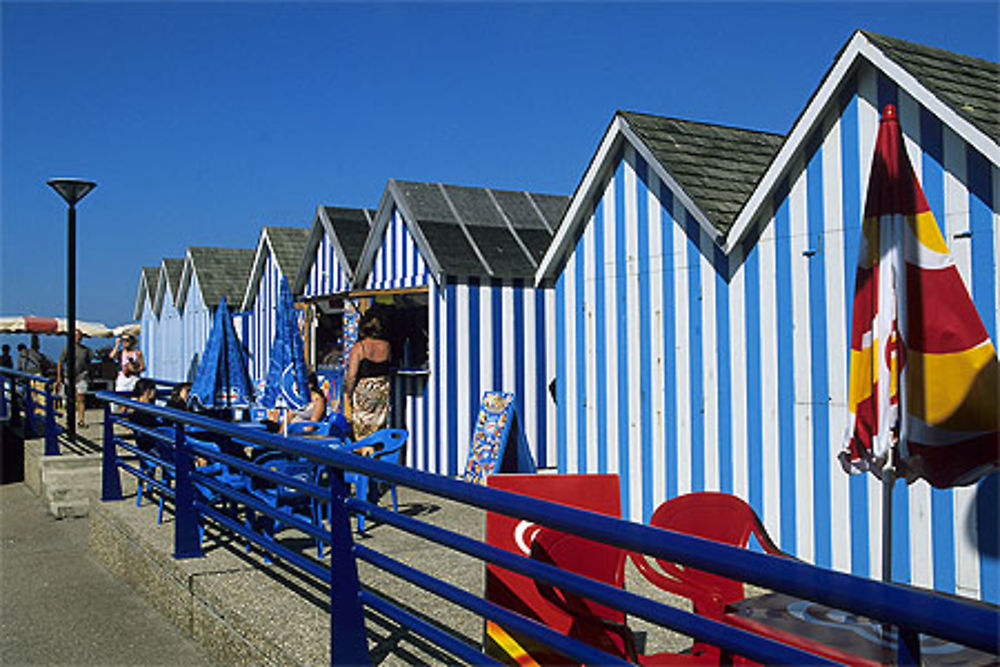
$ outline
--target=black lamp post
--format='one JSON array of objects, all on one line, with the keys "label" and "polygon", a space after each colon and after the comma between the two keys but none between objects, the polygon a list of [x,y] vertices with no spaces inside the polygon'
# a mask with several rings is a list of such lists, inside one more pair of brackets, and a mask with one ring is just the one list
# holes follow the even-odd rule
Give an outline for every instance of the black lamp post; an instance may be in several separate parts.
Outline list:
[{"label": "black lamp post", "polygon": [[53,178],[46,182],[68,203],[67,284],[67,341],[66,376],[68,384],[66,391],[66,409],[67,429],[70,441],[75,441],[76,431],[75,397],[76,377],[75,367],[76,359],[76,259],[75,255],[76,233],[76,204],[96,186],[95,182],[72,178]]}]

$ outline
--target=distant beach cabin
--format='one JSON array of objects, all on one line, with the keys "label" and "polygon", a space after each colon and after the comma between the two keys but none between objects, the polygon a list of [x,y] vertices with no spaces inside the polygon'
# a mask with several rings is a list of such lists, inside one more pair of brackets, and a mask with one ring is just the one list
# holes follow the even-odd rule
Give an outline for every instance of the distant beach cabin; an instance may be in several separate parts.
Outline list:
[{"label": "distant beach cabin", "polygon": [[[994,343],[1000,321],[997,263],[1000,247],[1000,69],[996,64],[859,30],[845,46],[786,136],[627,112],[615,114],[537,272],[538,284],[554,286],[557,308],[552,314],[557,402],[556,445],[559,472],[619,472],[626,516],[642,522],[662,500],[692,491],[721,490],[748,499],[782,548],[809,562],[866,576],[880,576],[880,483],[870,475],[849,477],[835,461],[847,428],[848,333],[862,213],[880,110],[888,103],[897,106],[908,153],[968,289]],[[998,556],[998,478],[996,474],[971,487],[936,491],[923,482],[895,485],[893,579],[1000,603]]]},{"label": "distant beach cabin", "polygon": [[159,267],[149,266],[141,268],[136,298],[133,310],[133,319],[140,323],[139,348],[147,365],[146,375],[153,377],[152,367],[158,324],[158,319],[154,313],[153,303],[159,275]]},{"label": "distant beach cabin", "polygon": [[[253,249],[241,249],[206,247],[188,247],[179,288],[178,308],[181,316],[182,341],[181,364],[184,369],[186,381],[192,380],[208,339],[216,309],[224,295],[232,311],[245,294],[250,267],[255,254]],[[237,331],[242,329],[240,318],[247,316],[243,313],[234,312],[234,324]]]},{"label": "distant beach cabin", "polygon": [[160,380],[181,381],[185,378],[182,357],[182,331],[180,315],[177,306],[177,299],[184,262],[184,258],[164,258],[159,268],[153,302],[153,316],[157,322],[151,348],[152,356],[147,361],[146,375]]},{"label": "distant beach cabin", "polygon": [[267,374],[270,349],[275,335],[275,310],[278,299],[281,280],[285,278],[290,284],[297,274],[304,255],[305,246],[309,233],[309,228],[267,226],[261,230],[242,301],[238,309],[247,313],[243,340],[250,354],[250,379],[260,388]]}]

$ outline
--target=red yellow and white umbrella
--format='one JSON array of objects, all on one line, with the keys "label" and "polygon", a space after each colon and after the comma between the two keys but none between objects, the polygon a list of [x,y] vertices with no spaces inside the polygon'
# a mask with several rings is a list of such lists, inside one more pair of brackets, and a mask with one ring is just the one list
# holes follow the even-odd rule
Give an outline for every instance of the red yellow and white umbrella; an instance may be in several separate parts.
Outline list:
[{"label": "red yellow and white umbrella", "polygon": [[895,465],[895,474],[911,482],[919,477],[940,488],[971,484],[998,467],[1000,460],[1000,425],[998,421],[998,362],[996,350],[957,269],[907,157],[894,106],[886,106],[879,129],[864,214],[852,318],[849,392],[850,430],[841,460],[848,471],[870,470],[880,476],[884,467]]},{"label": "red yellow and white umbrella", "polygon": [[[67,328],[67,322],[65,318],[38,317],[30,316],[22,316],[0,317],[0,333],[16,334],[20,333],[58,335],[65,335]],[[140,324],[132,323],[110,328],[101,323],[77,320],[75,327],[88,337],[109,337],[121,335],[127,333],[138,336],[140,329]]]}]

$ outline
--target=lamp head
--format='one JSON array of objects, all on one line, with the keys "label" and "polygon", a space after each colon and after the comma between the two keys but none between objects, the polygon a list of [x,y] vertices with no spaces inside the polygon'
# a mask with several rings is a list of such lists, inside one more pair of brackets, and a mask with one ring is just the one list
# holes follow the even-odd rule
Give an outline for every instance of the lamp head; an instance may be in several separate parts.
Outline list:
[{"label": "lamp head", "polygon": [[51,187],[71,206],[75,205],[79,201],[85,197],[97,185],[95,182],[74,178],[54,178],[47,181],[47,184]]}]

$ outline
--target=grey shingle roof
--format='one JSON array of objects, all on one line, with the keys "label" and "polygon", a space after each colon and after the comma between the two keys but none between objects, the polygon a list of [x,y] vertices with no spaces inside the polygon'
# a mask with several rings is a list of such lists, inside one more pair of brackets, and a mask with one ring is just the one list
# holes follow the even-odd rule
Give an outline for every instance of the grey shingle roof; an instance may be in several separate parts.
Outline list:
[{"label": "grey shingle roof", "polygon": [[175,304],[177,300],[185,260],[181,258],[163,258],[163,266],[166,272],[167,284],[170,290]]},{"label": "grey shingle roof", "polygon": [[471,187],[401,181],[392,181],[428,245],[442,272],[447,275],[510,278],[530,278],[549,244],[569,201],[569,197]]},{"label": "grey shingle roof", "polygon": [[189,247],[189,253],[202,293],[203,299],[206,305],[213,308],[217,306],[224,295],[232,308],[237,307],[245,292],[255,253],[254,249],[241,249],[206,247]]},{"label": "grey shingle roof", "polygon": [[155,296],[155,291],[158,277],[159,267],[153,266],[146,266],[141,268],[141,281],[146,290],[145,297],[151,301]]},{"label": "grey shingle roof", "polygon": [[1000,144],[1000,64],[863,30],[862,34],[887,56],[916,78],[958,114],[980,129],[994,141]]},{"label": "grey shingle roof", "polygon": [[623,111],[618,111],[630,127],[649,149],[662,166],[678,183],[723,236],[728,232],[741,208],[750,195],[783,141],[783,137],[776,134]]},{"label": "grey shingle roof", "polygon": [[334,234],[342,249],[349,265],[349,270],[352,275],[356,271],[358,263],[370,229],[371,222],[376,214],[373,210],[323,206],[324,214],[331,224]]},{"label": "grey shingle roof", "polygon": [[274,227],[270,226],[265,229],[280,270],[289,281],[294,280],[302,263],[309,234],[309,228],[289,227]]}]

